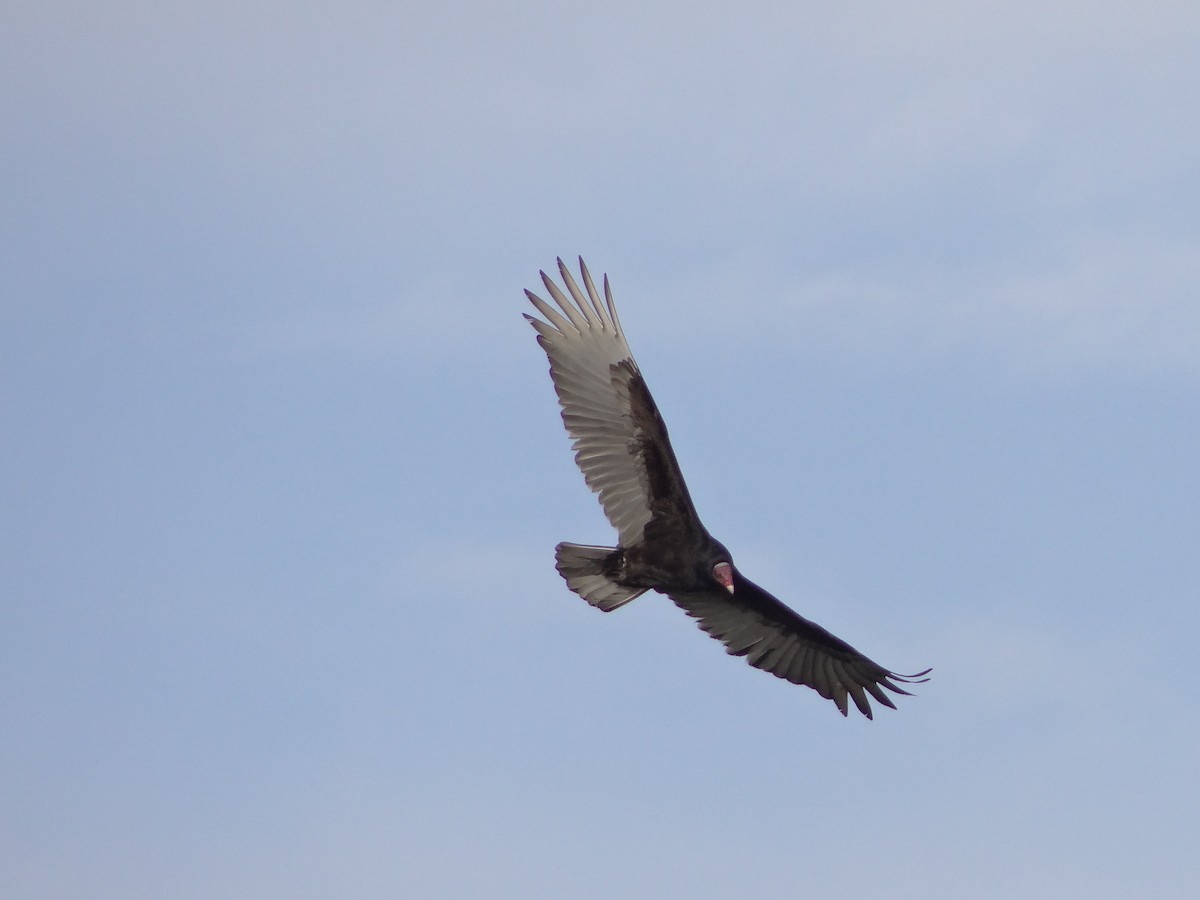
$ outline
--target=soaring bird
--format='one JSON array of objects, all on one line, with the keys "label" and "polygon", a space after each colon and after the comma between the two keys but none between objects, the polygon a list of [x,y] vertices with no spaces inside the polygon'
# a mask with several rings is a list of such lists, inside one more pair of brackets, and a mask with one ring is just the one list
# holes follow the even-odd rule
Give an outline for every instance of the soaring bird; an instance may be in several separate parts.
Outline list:
[{"label": "soaring bird", "polygon": [[710,535],[697,514],[671,445],[665,425],[630,350],[615,307],[607,275],[603,278],[603,301],[582,258],[579,262],[583,291],[560,258],[557,266],[566,294],[545,271],[539,274],[556,307],[527,289],[526,295],[543,319],[526,316],[550,362],[550,372],[577,463],[619,538],[616,548],[563,542],[556,546],[556,568],[571,589],[596,608],[609,613],[651,589],[666,595],[732,654],[787,681],[812,688],[847,716],[849,697],[864,717],[873,718],[868,695],[887,707],[896,708],[887,692],[909,695],[900,685],[924,682],[929,670],[902,676],[884,668],[814,622],[805,619],[741,573],[725,546]]}]

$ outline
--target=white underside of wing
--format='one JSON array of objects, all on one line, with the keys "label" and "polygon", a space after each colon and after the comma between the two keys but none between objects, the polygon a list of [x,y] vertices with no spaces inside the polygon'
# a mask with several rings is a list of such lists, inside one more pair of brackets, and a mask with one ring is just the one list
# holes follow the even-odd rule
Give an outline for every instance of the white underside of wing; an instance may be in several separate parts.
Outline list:
[{"label": "white underside of wing", "polygon": [[640,542],[651,515],[644,470],[637,453],[639,442],[629,400],[628,382],[638,371],[620,326],[607,281],[604,285],[605,298],[603,303],[581,259],[580,266],[587,292],[585,296],[560,259],[559,271],[570,295],[570,299],[543,273],[543,283],[562,313],[533,293],[526,293],[546,321],[526,316],[539,334],[539,341],[550,361],[552,378],[562,409],[562,416],[586,482],[597,493],[608,520],[618,532],[621,545],[628,547]]}]

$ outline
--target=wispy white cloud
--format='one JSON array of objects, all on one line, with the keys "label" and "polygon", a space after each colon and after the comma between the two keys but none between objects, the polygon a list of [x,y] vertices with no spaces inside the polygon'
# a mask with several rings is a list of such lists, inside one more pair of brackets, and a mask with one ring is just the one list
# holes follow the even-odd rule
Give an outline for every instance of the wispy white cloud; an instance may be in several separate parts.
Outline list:
[{"label": "wispy white cloud", "polygon": [[1200,243],[1105,238],[1084,243],[1057,267],[1045,272],[1012,272],[985,294],[975,326],[1037,367],[1111,367],[1136,371],[1200,375],[1200,305],[1195,302],[1196,285],[1200,283]]},{"label": "wispy white cloud", "polygon": [[1102,372],[1200,376],[1200,305],[1194,301],[1195,286],[1200,282],[1200,240],[1102,235],[1079,238],[1049,258],[986,259],[948,266],[899,264],[856,269],[853,264],[811,274],[789,269],[780,261],[744,256],[664,276],[665,284],[645,291],[618,281],[618,300],[633,310],[625,319],[639,322],[633,346],[649,341],[671,343],[675,337],[705,341],[733,340],[745,347],[794,348],[801,352],[855,357],[868,366],[926,362],[965,355],[986,358],[1016,374],[1073,375]]}]

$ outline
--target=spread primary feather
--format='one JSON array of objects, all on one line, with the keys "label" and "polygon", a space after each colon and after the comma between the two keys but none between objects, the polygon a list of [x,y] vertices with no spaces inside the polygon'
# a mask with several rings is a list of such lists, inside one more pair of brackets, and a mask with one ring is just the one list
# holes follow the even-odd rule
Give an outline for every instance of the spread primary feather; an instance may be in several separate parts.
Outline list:
[{"label": "spread primary feather", "polygon": [[[929,670],[905,677],[882,667],[818,625],[807,620],[741,574],[726,548],[702,525],[686,487],[662,418],[627,344],[605,275],[602,298],[581,258],[579,262],[583,290],[560,258],[558,270],[565,292],[543,271],[541,280],[554,305],[530,291],[525,292],[542,319],[527,315],[549,360],[551,376],[578,465],[619,537],[616,548],[562,542],[556,549],[556,566],[570,588],[602,611],[614,610],[650,589],[667,595],[730,653],[789,682],[810,687],[847,714],[849,700],[867,718],[873,717],[869,698],[894,709],[890,694],[909,694],[901,685],[924,681]],[[716,576],[725,562],[732,566],[727,585]]]}]

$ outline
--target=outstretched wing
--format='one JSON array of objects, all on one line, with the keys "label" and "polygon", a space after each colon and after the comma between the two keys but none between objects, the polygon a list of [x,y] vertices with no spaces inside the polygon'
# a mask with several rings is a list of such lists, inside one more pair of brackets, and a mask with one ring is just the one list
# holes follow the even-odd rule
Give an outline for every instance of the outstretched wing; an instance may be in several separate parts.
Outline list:
[{"label": "outstretched wing", "polygon": [[882,667],[818,625],[803,618],[767,592],[736,573],[733,594],[721,589],[671,594],[671,599],[689,615],[697,619],[700,628],[723,643],[730,654],[744,657],[752,665],[794,683],[812,687],[823,697],[834,701],[844,716],[848,711],[847,697],[851,698],[860,712],[869,719],[873,717],[868,694],[881,704],[896,708],[885,690],[898,694],[909,694],[896,682],[907,684],[925,681],[929,670],[909,676],[898,675]]},{"label": "outstretched wing", "polygon": [[633,358],[620,324],[606,275],[603,303],[582,258],[579,263],[586,296],[560,258],[557,265],[569,297],[542,271],[544,286],[562,313],[529,290],[527,296],[545,320],[525,316],[538,333],[538,342],[547,354],[566,429],[573,442],[575,457],[587,483],[598,495],[607,518],[619,534],[621,546],[629,547],[641,542],[647,524],[693,532],[701,527],[672,449],[665,426]]}]

